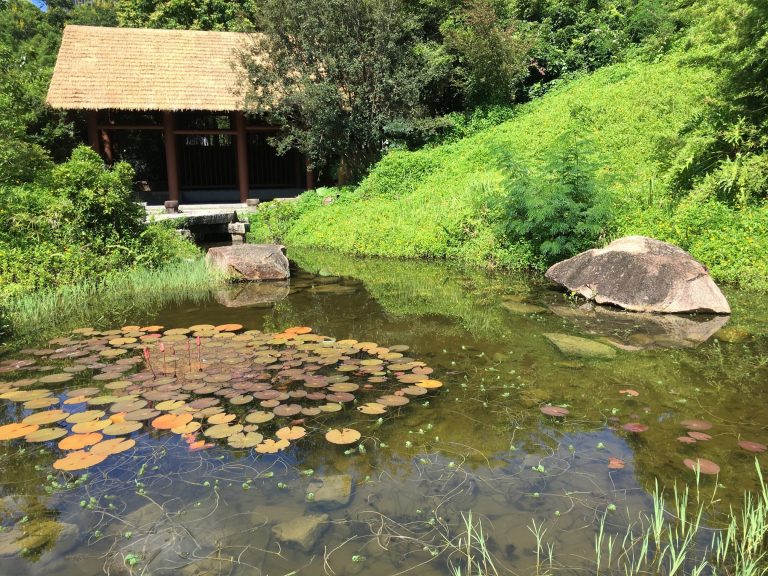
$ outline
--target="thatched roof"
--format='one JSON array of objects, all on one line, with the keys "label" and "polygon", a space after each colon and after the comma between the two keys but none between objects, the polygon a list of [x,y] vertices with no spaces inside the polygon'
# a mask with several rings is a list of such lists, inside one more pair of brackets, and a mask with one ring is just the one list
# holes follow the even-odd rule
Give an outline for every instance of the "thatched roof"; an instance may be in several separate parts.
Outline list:
[{"label": "thatched roof", "polygon": [[247,44],[248,36],[241,33],[99,27],[68,25],[65,29],[47,99],[48,104],[58,109],[179,110],[198,110],[227,111],[242,110],[241,73],[236,69],[237,52]]}]

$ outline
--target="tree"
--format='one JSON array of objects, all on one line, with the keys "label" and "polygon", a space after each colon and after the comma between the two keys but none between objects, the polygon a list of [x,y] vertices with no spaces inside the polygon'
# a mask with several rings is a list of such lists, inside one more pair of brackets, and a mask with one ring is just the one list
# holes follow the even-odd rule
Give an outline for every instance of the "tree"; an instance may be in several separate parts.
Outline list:
[{"label": "tree", "polygon": [[273,140],[280,152],[295,148],[305,154],[315,166],[328,167],[339,162],[339,181],[357,181],[381,154],[394,128],[428,116],[429,112],[422,99],[423,90],[429,79],[424,60],[418,48],[421,37],[421,25],[402,0],[265,0],[261,3],[258,20],[265,26],[241,60],[246,68],[250,87],[245,98],[249,111],[283,128]]},{"label": "tree", "polygon": [[445,20],[441,28],[445,36],[445,46],[449,52],[456,55],[458,62],[455,81],[469,106],[496,104],[510,104],[515,101],[516,96],[528,74],[531,63],[531,50],[534,44],[520,29],[519,23],[501,21],[490,0],[469,0],[464,9],[451,18]]},{"label": "tree", "polygon": [[232,31],[251,31],[255,29],[253,16],[257,9],[257,0],[115,0],[119,26],[132,27]]}]

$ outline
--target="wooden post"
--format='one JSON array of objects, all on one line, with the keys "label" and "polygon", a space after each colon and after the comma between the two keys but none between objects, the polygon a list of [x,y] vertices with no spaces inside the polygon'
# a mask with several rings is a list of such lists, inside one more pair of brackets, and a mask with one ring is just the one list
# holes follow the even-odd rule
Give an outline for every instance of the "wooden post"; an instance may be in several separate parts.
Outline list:
[{"label": "wooden post", "polygon": [[314,178],[314,170],[311,165],[308,159],[305,160],[306,172],[306,190],[310,190],[314,189],[315,185]]},{"label": "wooden post", "polygon": [[88,110],[86,113],[88,140],[90,147],[99,154],[101,153],[98,124],[98,112],[95,110]]},{"label": "wooden post", "polygon": [[247,145],[247,137],[245,125],[245,118],[243,113],[238,111],[234,113],[236,135],[237,157],[238,177],[240,202],[244,204],[247,202],[249,194],[249,179],[248,168]]},{"label": "wooden post", "polygon": [[163,121],[165,145],[167,176],[169,196],[169,200],[174,201],[179,201],[179,193],[178,170],[176,148],[176,140],[173,111],[163,111]]},{"label": "wooden post", "polygon": [[108,164],[112,164],[114,160],[114,157],[112,145],[109,133],[106,129],[101,129],[100,132],[103,155],[105,159]]}]

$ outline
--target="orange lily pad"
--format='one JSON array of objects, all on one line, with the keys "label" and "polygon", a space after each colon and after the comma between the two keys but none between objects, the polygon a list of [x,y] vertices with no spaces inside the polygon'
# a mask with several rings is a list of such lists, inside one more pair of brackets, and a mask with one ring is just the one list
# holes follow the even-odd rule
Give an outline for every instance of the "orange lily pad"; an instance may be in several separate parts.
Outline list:
[{"label": "orange lily pad", "polygon": [[39,429],[39,425],[35,424],[15,423],[4,425],[5,426],[0,426],[0,440],[9,440],[19,438],[27,435]]},{"label": "orange lily pad", "polygon": [[61,440],[58,444],[58,448],[65,450],[79,450],[85,447],[90,446],[99,442],[103,439],[103,435],[97,432],[91,432],[93,433],[81,434],[73,434]]},{"label": "orange lily pad", "polygon": [[300,426],[293,426],[291,427],[284,427],[277,430],[276,435],[279,439],[292,440],[296,440],[301,438],[306,435],[306,429]]},{"label": "orange lily pad", "polygon": [[73,471],[87,468],[103,462],[107,458],[109,454],[88,452],[83,450],[79,450],[70,453],[66,456],[54,462],[52,466],[56,469],[66,471]]}]

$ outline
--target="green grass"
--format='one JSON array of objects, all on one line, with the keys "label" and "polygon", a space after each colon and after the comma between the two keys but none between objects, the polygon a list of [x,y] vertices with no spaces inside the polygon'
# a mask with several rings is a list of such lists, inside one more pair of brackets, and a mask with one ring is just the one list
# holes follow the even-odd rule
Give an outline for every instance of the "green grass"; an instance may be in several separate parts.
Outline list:
[{"label": "green grass", "polygon": [[202,258],[180,262],[157,269],[140,268],[117,272],[100,279],[68,285],[54,289],[25,294],[9,299],[4,306],[4,314],[16,344],[60,335],[66,331],[76,327],[109,327],[151,319],[154,312],[164,306],[183,300],[208,299],[211,289],[225,282],[221,276],[210,270]]},{"label": "green grass", "polygon": [[663,197],[668,170],[676,151],[683,150],[682,130],[704,107],[717,86],[715,76],[703,68],[687,66],[677,58],[669,57],[656,64],[640,62],[615,65],[576,80],[521,108],[514,119],[459,142],[413,152],[396,151],[386,156],[356,190],[331,206],[308,209],[294,221],[285,239],[290,245],[313,245],[356,254],[414,258],[425,257],[450,257],[474,263],[494,262],[526,265],[524,252],[500,244],[493,215],[488,212],[488,204],[503,194],[504,164],[508,159],[529,169],[540,168],[562,134],[573,126],[576,117],[598,154],[602,168],[598,175],[606,191],[612,195],[616,212],[634,212]]}]

